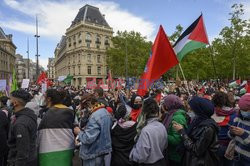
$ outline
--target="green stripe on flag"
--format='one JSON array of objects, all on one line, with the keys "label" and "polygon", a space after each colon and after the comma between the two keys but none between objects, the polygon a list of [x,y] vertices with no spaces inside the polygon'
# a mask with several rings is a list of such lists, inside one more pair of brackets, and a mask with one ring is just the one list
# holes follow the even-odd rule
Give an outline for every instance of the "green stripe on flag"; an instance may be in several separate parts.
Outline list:
[{"label": "green stripe on flag", "polygon": [[205,47],[207,45],[204,43],[199,42],[195,41],[192,41],[192,40],[186,44],[181,50],[181,51],[177,53],[177,57],[179,61],[180,62],[186,54],[187,54],[192,51],[196,49]]},{"label": "green stripe on flag", "polygon": [[41,153],[39,155],[39,166],[71,166],[72,164],[73,153],[73,149],[69,149],[71,150],[57,151],[58,152]]}]

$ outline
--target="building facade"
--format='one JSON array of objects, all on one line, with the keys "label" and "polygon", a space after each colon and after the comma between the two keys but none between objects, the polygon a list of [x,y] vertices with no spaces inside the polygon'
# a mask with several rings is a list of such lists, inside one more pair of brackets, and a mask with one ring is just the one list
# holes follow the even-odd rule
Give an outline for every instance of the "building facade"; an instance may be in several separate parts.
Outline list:
[{"label": "building facade", "polygon": [[52,81],[54,81],[55,77],[55,67],[54,63],[55,59],[53,58],[49,58],[48,60],[47,71],[48,79]]},{"label": "building facade", "polygon": [[16,47],[12,41],[12,34],[6,35],[0,26],[0,79],[4,79],[9,80],[9,79],[12,75],[13,70],[15,66],[15,57]]},{"label": "building facade", "polygon": [[[32,83],[36,82],[36,77],[37,79],[36,72],[36,63],[31,60],[32,59],[23,58],[23,56],[19,54],[17,54],[15,55],[16,59],[16,75],[17,81],[20,85],[21,84],[23,79],[30,79],[30,83]],[[44,68],[41,66],[39,66],[39,70],[40,72],[44,71]]]},{"label": "building facade", "polygon": [[56,77],[70,75],[74,76],[72,81],[72,85],[76,86],[80,86],[94,79],[98,81],[104,81],[107,75],[107,58],[106,51],[111,45],[111,38],[113,34],[113,30],[108,24],[105,19],[104,15],[102,15],[98,8],[88,5],[86,5],[80,9],[77,15],[71,25],[66,31],[66,35],[62,37],[60,42],[57,46],[55,50],[55,73]]}]

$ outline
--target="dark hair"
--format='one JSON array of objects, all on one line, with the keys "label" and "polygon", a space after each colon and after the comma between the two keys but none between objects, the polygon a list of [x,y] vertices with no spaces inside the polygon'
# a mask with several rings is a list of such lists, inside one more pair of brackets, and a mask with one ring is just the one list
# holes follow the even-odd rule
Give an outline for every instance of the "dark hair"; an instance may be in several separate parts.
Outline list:
[{"label": "dark hair", "polygon": [[7,96],[4,96],[0,97],[0,101],[5,107],[7,104],[7,102],[9,98]]},{"label": "dark hair", "polygon": [[21,89],[19,90],[18,90],[11,92],[11,96],[22,100],[24,104],[24,105],[32,99],[32,96],[26,91],[22,89]]},{"label": "dark hair", "polygon": [[123,105],[120,105],[114,113],[114,117],[118,120],[121,118],[125,118],[124,117],[126,114],[126,110],[127,112],[126,107],[126,106],[122,104]]},{"label": "dark hair", "polygon": [[148,97],[148,99],[144,101],[142,111],[146,114],[146,118],[149,118],[158,113],[159,113],[159,107],[157,103],[154,99],[150,97],[149,99]]},{"label": "dark hair", "polygon": [[53,105],[58,104],[64,103],[63,102],[64,99],[66,94],[65,95],[65,91],[59,91],[55,89],[48,89],[46,92],[47,97],[51,98],[51,101]]},{"label": "dark hair", "polygon": [[67,106],[67,107],[72,106],[72,99],[70,94],[68,93],[70,92],[66,92],[65,96],[63,100],[63,104]]},{"label": "dark hair", "polygon": [[212,99],[212,101],[215,107],[221,107],[226,106],[231,107],[232,104],[231,103],[227,94],[223,92],[216,92]]},{"label": "dark hair", "polygon": [[97,103],[98,102],[96,98],[93,94],[87,93],[85,93],[81,98],[81,107],[84,108],[85,108],[87,103],[89,102],[93,105]]},{"label": "dark hair", "polygon": [[104,93],[103,89],[100,87],[98,87],[94,89],[94,93],[97,93],[99,97],[103,97]]}]

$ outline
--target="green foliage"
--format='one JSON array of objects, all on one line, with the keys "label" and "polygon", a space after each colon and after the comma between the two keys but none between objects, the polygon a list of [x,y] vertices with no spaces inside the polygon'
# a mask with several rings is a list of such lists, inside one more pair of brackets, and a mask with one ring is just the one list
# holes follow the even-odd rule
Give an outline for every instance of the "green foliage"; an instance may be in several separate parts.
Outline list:
[{"label": "green foliage", "polygon": [[127,60],[128,68],[127,66],[128,72],[128,76],[140,76],[144,70],[145,66],[150,54],[150,50],[153,43],[146,41],[146,37],[142,37],[140,33],[132,31],[130,32],[124,31],[126,32],[120,32],[118,31],[116,36],[112,38],[113,47],[107,50],[108,59],[107,61],[110,68],[115,76],[125,76],[126,70],[126,49],[127,51]]},{"label": "green foliage", "polygon": [[[196,79],[200,80],[216,78],[233,80],[233,75],[234,61],[235,63],[235,78],[245,79],[250,76],[250,20],[245,20],[241,18],[244,16],[244,9],[242,4],[234,4],[232,7],[232,12],[229,13],[230,26],[224,27],[219,34],[219,37],[214,39],[210,47],[195,50],[184,57],[181,64],[187,80]],[[109,49],[107,54],[109,55],[108,62],[109,66],[114,74],[117,76],[125,76],[126,40],[127,42],[128,68],[128,76],[140,76],[143,71],[149,56],[150,49],[152,45],[152,42],[147,42],[145,37],[142,37],[140,33],[134,32],[128,32],[119,32],[112,40],[114,47]],[[163,79],[175,78],[178,76],[182,78],[178,65],[163,75]],[[179,38],[183,30],[182,25],[177,25],[176,30],[173,34],[169,36],[169,39],[172,44]],[[214,58],[217,75],[215,75],[212,63],[212,59],[211,56],[215,57]]]}]

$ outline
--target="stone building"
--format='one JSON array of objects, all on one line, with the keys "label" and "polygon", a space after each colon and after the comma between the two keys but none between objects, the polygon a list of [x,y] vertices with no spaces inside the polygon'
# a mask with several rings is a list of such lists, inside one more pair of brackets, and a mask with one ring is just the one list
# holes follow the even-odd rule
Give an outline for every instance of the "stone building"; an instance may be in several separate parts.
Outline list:
[{"label": "stone building", "polygon": [[12,34],[6,35],[1,27],[0,28],[0,79],[4,79],[9,80],[9,79],[12,75],[13,69],[15,66],[15,57],[16,47],[12,41]]},{"label": "stone building", "polygon": [[88,5],[86,5],[80,9],[77,15],[73,21],[70,27],[66,30],[66,34],[62,37],[55,50],[55,73],[56,77],[70,75],[74,76],[73,78],[72,85],[76,86],[86,84],[86,82],[96,79],[98,83],[101,79],[103,82],[107,75],[107,65],[106,60],[107,58],[106,51],[111,45],[111,38],[113,34],[113,30],[108,24],[105,19],[105,16],[101,14],[98,8]]},{"label": "stone building", "polygon": [[[36,82],[36,77],[37,79],[36,72],[36,63],[31,60],[32,59],[23,58],[23,56],[19,54],[17,54],[15,55],[16,59],[16,73],[17,81],[20,85],[21,84],[23,79],[30,79],[30,83],[32,83]],[[39,70],[40,72],[44,71],[44,68],[41,66],[39,66]],[[29,70],[28,71],[28,66],[29,66]],[[29,61],[29,65],[28,64]],[[29,75],[28,73],[29,71]]]},{"label": "stone building", "polygon": [[55,71],[54,58],[49,58],[48,61],[47,69],[47,73],[48,79],[51,79],[49,80],[54,81],[55,77]]}]

